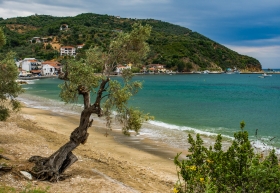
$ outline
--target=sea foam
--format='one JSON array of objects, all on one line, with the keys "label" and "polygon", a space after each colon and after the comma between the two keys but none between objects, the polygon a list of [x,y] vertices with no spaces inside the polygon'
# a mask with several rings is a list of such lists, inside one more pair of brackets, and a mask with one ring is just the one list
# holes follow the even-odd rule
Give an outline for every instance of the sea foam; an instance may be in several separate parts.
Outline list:
[{"label": "sea foam", "polygon": [[[220,130],[226,131],[226,128],[209,128],[205,129],[206,131],[199,129],[186,126],[182,126],[174,125],[155,120],[151,120],[143,124],[143,125],[140,131],[140,137],[146,137],[151,139],[155,141],[159,141],[176,148],[188,150],[189,146],[188,141],[188,135],[189,133],[193,135],[200,134],[206,146],[214,146],[216,136]],[[65,114],[79,114],[82,110],[82,104],[65,104],[64,102],[45,98],[38,96],[26,94],[22,94],[18,99],[26,105],[26,106],[39,109],[47,110],[58,113]],[[277,154],[280,155],[280,149],[266,144],[268,144],[270,137],[264,138],[257,140],[251,137],[251,141],[252,145],[258,153],[268,152],[273,149],[275,149]],[[223,139],[225,139],[223,143],[224,151],[228,148],[234,138],[228,135],[222,135]],[[117,114],[114,111],[113,115]],[[120,129],[119,125],[117,128]],[[101,119],[98,121],[102,121]]]}]

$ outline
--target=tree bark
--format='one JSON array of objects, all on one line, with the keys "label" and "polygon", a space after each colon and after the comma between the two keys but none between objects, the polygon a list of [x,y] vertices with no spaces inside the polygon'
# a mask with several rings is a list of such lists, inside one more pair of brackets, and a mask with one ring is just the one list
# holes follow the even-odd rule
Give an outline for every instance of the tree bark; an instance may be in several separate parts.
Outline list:
[{"label": "tree bark", "polygon": [[50,156],[51,157],[46,158],[39,156],[32,156],[29,160],[30,162],[34,162],[35,166],[33,167],[31,172],[33,176],[37,178],[39,180],[47,180],[53,182],[58,181],[61,174],[69,167],[78,160],[76,156],[71,152],[82,143],[83,144],[84,144],[88,136],[87,130],[90,125],[93,121],[89,121],[90,115],[85,115],[83,110],[81,116],[82,123],[83,124],[78,127],[72,132],[70,137],[70,141],[61,147],[54,153]]},{"label": "tree bark", "polygon": [[39,180],[47,180],[53,182],[58,181],[62,173],[69,167],[78,160],[76,156],[71,152],[81,144],[85,144],[86,141],[89,135],[87,131],[92,124],[93,120],[90,119],[91,114],[96,114],[101,117],[102,113],[100,105],[102,98],[102,94],[105,90],[105,85],[109,82],[110,78],[106,78],[108,79],[102,81],[99,88],[94,104],[90,106],[90,92],[85,90],[84,91],[82,87],[78,88],[79,94],[83,95],[84,101],[84,109],[81,113],[79,126],[71,133],[69,142],[68,142],[57,150],[57,151],[50,156],[51,157],[46,158],[39,156],[32,156],[28,161],[35,163],[35,165],[30,172],[31,172],[33,176]]}]

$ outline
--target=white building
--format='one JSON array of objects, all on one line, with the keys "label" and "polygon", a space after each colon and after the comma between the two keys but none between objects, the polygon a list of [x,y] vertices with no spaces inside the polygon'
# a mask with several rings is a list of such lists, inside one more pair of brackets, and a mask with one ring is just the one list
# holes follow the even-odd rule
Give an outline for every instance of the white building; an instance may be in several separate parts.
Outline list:
[{"label": "white building", "polygon": [[124,69],[131,69],[132,65],[133,64],[129,64],[124,66],[122,65],[117,65],[115,72],[118,74],[121,74]]},{"label": "white building", "polygon": [[76,54],[76,48],[71,46],[62,46],[60,49],[60,55],[63,56],[67,55],[71,56],[75,56]]},{"label": "white building", "polygon": [[26,71],[29,72],[32,70],[41,70],[41,62],[34,58],[25,58],[22,62],[21,60],[20,66],[21,64],[21,69]]},{"label": "white building", "polygon": [[41,63],[43,64],[41,65],[46,65],[47,64],[53,67],[54,67],[55,71],[54,73],[56,74],[60,74],[62,71],[62,67],[60,63],[56,61],[45,61]]},{"label": "white building", "polygon": [[55,68],[52,66],[48,64],[44,64],[42,67],[42,68],[41,72],[43,76],[50,76],[54,75],[55,71]]},{"label": "white building", "polygon": [[85,44],[79,44],[81,45],[77,45],[77,49],[82,49]]}]

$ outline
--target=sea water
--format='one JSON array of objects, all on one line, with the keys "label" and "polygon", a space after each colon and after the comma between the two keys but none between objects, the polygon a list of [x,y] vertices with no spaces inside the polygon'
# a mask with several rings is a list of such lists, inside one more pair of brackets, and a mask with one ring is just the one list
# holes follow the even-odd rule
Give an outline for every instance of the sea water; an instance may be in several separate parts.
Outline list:
[{"label": "sea water", "polygon": [[[188,133],[199,133],[206,137],[204,142],[213,144],[213,138],[218,134],[222,134],[225,139],[232,139],[235,132],[240,131],[240,122],[244,121],[251,140],[256,142],[254,145],[260,148],[269,147],[276,147],[279,154],[280,140],[280,127],[279,123],[280,119],[280,74],[274,74],[270,77],[263,78],[259,78],[260,74],[175,74],[171,75],[137,75],[133,79],[143,82],[143,89],[135,96],[130,101],[130,105],[134,106],[154,116],[155,120],[145,123],[140,131],[140,135],[149,137],[155,140],[161,141],[177,148],[182,148],[186,147]],[[57,78],[50,79],[32,80],[28,84],[23,86],[27,91],[20,96],[20,100],[33,107],[51,110],[62,113],[79,113],[81,110],[81,105],[66,105],[60,100],[59,95],[60,90],[58,84],[63,82]],[[119,77],[113,77],[116,79],[122,79]]]}]

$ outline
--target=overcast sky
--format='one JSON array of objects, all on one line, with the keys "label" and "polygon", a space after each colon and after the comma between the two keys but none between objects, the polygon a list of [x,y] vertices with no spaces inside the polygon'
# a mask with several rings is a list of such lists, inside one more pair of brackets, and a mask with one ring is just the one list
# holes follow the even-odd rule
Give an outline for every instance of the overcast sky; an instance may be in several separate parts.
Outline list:
[{"label": "overcast sky", "polygon": [[239,53],[257,58],[261,63],[264,68],[280,68],[280,0],[235,0],[231,1],[227,0],[0,0],[0,17],[5,19],[20,16],[28,16],[36,13],[41,14],[57,16],[75,16],[82,13],[90,13],[105,14],[117,16],[124,18],[132,18],[145,19],[150,18],[164,21],[186,27],[203,35]]}]

